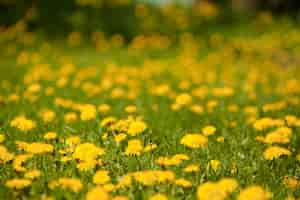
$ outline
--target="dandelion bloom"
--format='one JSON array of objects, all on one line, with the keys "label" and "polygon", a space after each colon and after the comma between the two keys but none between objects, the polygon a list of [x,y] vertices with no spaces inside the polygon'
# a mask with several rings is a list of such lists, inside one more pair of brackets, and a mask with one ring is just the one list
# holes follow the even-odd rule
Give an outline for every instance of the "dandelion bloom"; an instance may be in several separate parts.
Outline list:
[{"label": "dandelion bloom", "polygon": [[183,170],[184,172],[189,173],[196,172],[200,171],[200,166],[198,165],[193,164],[186,166]]},{"label": "dandelion bloom", "polygon": [[18,172],[23,172],[27,170],[25,169],[27,168],[23,167],[23,163],[24,163],[29,159],[33,157],[33,155],[31,154],[19,154],[21,155],[17,155],[14,159],[13,162],[13,166],[14,170]]},{"label": "dandelion bloom", "polygon": [[27,153],[36,154],[49,153],[53,152],[54,148],[53,145],[44,143],[36,142],[32,143],[27,143],[29,144],[25,145],[25,149],[24,149]]},{"label": "dandelion bloom", "polygon": [[180,141],[180,143],[190,148],[198,148],[207,146],[208,141],[207,137],[200,134],[194,133],[190,133],[192,134],[186,134]]},{"label": "dandelion bloom", "polygon": [[128,143],[128,145],[125,151],[125,155],[140,155],[143,150],[143,146],[141,141],[137,139],[132,139],[134,140],[129,140]]},{"label": "dandelion bloom", "polygon": [[82,121],[86,121],[91,120],[96,118],[97,111],[95,106],[90,104],[85,104],[87,105],[81,105],[79,109],[80,111],[80,118]]},{"label": "dandelion bloom", "polygon": [[190,104],[192,101],[192,96],[186,93],[185,93],[178,95],[175,100],[176,105],[177,105],[181,106]]},{"label": "dandelion bloom", "polygon": [[110,179],[109,172],[106,170],[98,170],[94,176],[93,179],[93,183],[101,185],[106,183],[110,181]]},{"label": "dandelion bloom", "polygon": [[217,184],[211,182],[207,182],[199,186],[197,190],[197,194],[198,200],[224,200],[226,197],[226,192],[219,187],[218,186]]},{"label": "dandelion bloom", "polygon": [[238,197],[238,200],[266,200],[271,198],[271,193],[268,192],[263,189],[262,187],[258,186],[250,186],[242,190]]},{"label": "dandelion bloom", "polygon": [[63,189],[68,189],[76,193],[78,193],[83,187],[83,186],[80,180],[75,178],[60,178],[57,180],[51,181],[49,184],[49,188],[52,189],[56,188],[57,187],[61,187]]},{"label": "dandelion bloom", "polygon": [[215,133],[216,129],[214,126],[207,126],[203,128],[202,131],[203,135],[208,136],[213,135]]},{"label": "dandelion bloom", "polygon": [[15,118],[10,122],[10,126],[15,127],[22,131],[26,132],[36,127],[36,123],[33,121],[24,117],[25,116],[19,116]]},{"label": "dandelion bloom", "polygon": [[5,163],[13,159],[14,155],[7,150],[7,148],[1,145],[0,146],[0,164],[3,163]]},{"label": "dandelion bloom", "polygon": [[98,111],[101,113],[105,113],[110,112],[108,111],[112,108],[107,104],[102,104],[98,106]]},{"label": "dandelion bloom", "polygon": [[207,182],[199,186],[197,190],[197,196],[199,200],[222,200],[226,199],[229,195],[237,189],[238,185],[237,181],[235,179],[229,178],[224,178],[216,182]]},{"label": "dandelion bloom", "polygon": [[103,187],[98,186],[94,188],[90,190],[89,190],[86,196],[86,200],[97,200],[101,199],[102,200],[106,200],[110,199],[109,196],[108,192],[106,192],[103,188]]},{"label": "dandelion bloom", "polygon": [[4,134],[0,134],[0,143],[4,142],[5,138],[5,135]]},{"label": "dandelion bloom", "polygon": [[192,183],[189,181],[185,179],[181,178],[182,179],[177,179],[175,180],[175,184],[184,188],[188,188],[192,187]]},{"label": "dandelion bloom", "polygon": [[77,145],[73,154],[73,158],[82,161],[94,160],[95,159],[99,156],[104,154],[105,153],[104,149],[98,147],[91,143],[85,143]]},{"label": "dandelion bloom", "polygon": [[52,140],[56,139],[57,135],[56,132],[47,132],[46,134],[45,132],[44,139],[48,140]]},{"label": "dandelion bloom", "polygon": [[27,171],[24,175],[25,178],[30,179],[35,179],[41,176],[41,172],[38,170],[30,170],[32,171]]},{"label": "dandelion bloom", "polygon": [[287,149],[282,147],[276,146],[271,146],[273,147],[268,147],[264,152],[263,154],[265,159],[267,160],[271,160],[276,159],[283,155],[287,155],[288,156],[292,153]]},{"label": "dandelion bloom", "polygon": [[25,179],[20,179],[14,178],[16,179],[11,179],[6,181],[5,185],[10,188],[21,189],[22,189],[31,185],[32,181],[31,183],[31,180]]},{"label": "dandelion bloom", "polygon": [[208,166],[209,164],[209,168],[210,166],[215,172],[219,169],[221,162],[218,160],[210,160]]},{"label": "dandelion bloom", "polygon": [[127,133],[132,136],[135,136],[143,132],[147,129],[147,124],[145,122],[141,121],[137,120],[139,121],[135,121],[131,123],[130,123]]},{"label": "dandelion bloom", "polygon": [[51,122],[55,119],[56,115],[56,113],[54,111],[50,110],[46,110],[42,112],[41,115],[42,118],[45,123],[47,123]]},{"label": "dandelion bloom", "polygon": [[148,199],[151,200],[168,200],[167,196],[163,194],[156,194],[152,196]]}]

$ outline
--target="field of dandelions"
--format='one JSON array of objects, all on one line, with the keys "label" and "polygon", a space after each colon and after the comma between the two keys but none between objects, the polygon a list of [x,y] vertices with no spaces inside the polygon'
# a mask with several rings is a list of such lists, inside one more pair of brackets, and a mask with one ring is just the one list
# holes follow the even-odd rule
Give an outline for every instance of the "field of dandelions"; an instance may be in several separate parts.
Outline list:
[{"label": "field of dandelions", "polygon": [[72,32],[64,40],[53,41],[33,32],[27,32],[24,24],[20,22],[0,32],[0,81],[0,199],[23,199],[60,200],[64,199],[109,200],[164,200],[171,199],[226,200],[230,199],[245,200],[294,200],[300,198],[300,56],[300,28],[288,23],[279,24],[273,23],[268,25],[256,23],[257,32],[233,30],[214,33],[204,37],[184,33],[174,42],[174,38],[160,35],[137,36],[128,45],[120,35],[106,37],[98,31],[85,39],[79,32]]}]

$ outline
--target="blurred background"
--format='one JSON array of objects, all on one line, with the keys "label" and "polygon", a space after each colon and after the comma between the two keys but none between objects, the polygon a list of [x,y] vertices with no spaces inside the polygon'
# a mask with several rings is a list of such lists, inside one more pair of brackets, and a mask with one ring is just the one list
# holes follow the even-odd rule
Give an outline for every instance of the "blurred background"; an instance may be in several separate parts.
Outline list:
[{"label": "blurred background", "polygon": [[25,28],[30,31],[39,31],[52,37],[58,37],[67,35],[71,32],[78,32],[84,35],[90,35],[96,32],[109,36],[117,34],[121,35],[128,41],[139,35],[144,35],[156,33],[161,34],[165,34],[170,36],[185,32],[196,33],[205,32],[221,26],[230,26],[235,24],[248,23],[248,19],[254,19],[259,18],[259,22],[271,23],[274,17],[282,18],[287,17],[291,18],[297,23],[299,23],[300,15],[300,0],[176,0],[70,0],[0,0],[0,31],[12,25],[19,27],[15,30],[20,30]]}]

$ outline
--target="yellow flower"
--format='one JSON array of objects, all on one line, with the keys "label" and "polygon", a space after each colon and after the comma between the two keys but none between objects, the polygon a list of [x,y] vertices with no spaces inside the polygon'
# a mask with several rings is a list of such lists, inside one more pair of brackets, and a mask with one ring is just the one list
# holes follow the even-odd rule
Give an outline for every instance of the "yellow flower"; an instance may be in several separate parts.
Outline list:
[{"label": "yellow flower", "polygon": [[285,120],[288,126],[293,126],[297,124],[297,120],[298,120],[296,116],[292,115],[287,115],[286,117],[285,115]]},{"label": "yellow flower", "polygon": [[224,178],[216,182],[207,182],[199,186],[197,192],[197,196],[199,200],[223,200],[227,198],[231,193],[237,189],[238,185],[237,181],[235,179],[229,178]]},{"label": "yellow flower", "polygon": [[98,111],[101,113],[105,113],[110,112],[108,111],[112,108],[107,104],[102,104],[98,106]]},{"label": "yellow flower", "polygon": [[102,138],[103,141],[108,139],[108,133],[106,132],[104,132],[101,138]]},{"label": "yellow flower", "polygon": [[290,142],[290,139],[292,135],[292,130],[290,128],[286,127],[282,127],[278,128],[274,131],[271,132],[267,134],[264,140],[264,142],[269,144],[278,143],[285,144]]},{"label": "yellow flower", "polygon": [[207,102],[207,106],[206,104],[208,112],[212,112],[216,106],[217,107],[219,104],[220,103],[216,100],[210,100]]},{"label": "yellow flower", "polygon": [[284,121],[279,119],[266,118],[262,118],[257,120],[253,123],[253,127],[257,130],[263,130],[276,126],[282,126],[284,125]]},{"label": "yellow flower", "polygon": [[211,160],[209,161],[209,165],[215,172],[219,169],[221,162],[219,160]]},{"label": "yellow flower", "polygon": [[78,193],[83,187],[83,186],[79,179],[73,178],[60,178],[56,181],[51,181],[49,184],[49,188],[52,189],[56,188],[57,187],[61,187],[63,189],[68,189],[76,193]]},{"label": "yellow flower", "polygon": [[41,115],[44,122],[47,123],[51,122],[55,119],[56,115],[54,111],[48,110],[47,110],[43,112],[42,111]]},{"label": "yellow flower", "polygon": [[175,100],[175,104],[181,106],[187,105],[191,103],[192,101],[192,96],[186,93],[185,93],[178,95]]},{"label": "yellow flower", "polygon": [[96,107],[94,105],[88,104],[84,104],[86,105],[82,105],[79,107],[80,113],[80,118],[81,120],[86,121],[91,120],[96,118],[97,110],[96,112]]},{"label": "yellow flower", "polygon": [[24,174],[24,178],[30,179],[34,179],[40,177],[41,173],[39,170],[32,170],[30,171],[29,171]]},{"label": "yellow flower", "polygon": [[115,123],[117,120],[115,117],[107,117],[103,119],[100,124],[102,128],[103,127],[107,127]]},{"label": "yellow flower", "polygon": [[291,189],[295,189],[299,187],[300,185],[299,181],[295,178],[290,177],[286,176],[284,178],[284,182],[287,187]]},{"label": "yellow flower", "polygon": [[167,166],[169,166],[178,165],[182,163],[182,161],[187,160],[189,160],[189,157],[187,155],[183,154],[176,154],[176,155],[169,157],[159,157],[155,162],[160,165]]},{"label": "yellow flower", "polygon": [[300,161],[300,154],[297,154],[296,156],[296,160],[299,161]]},{"label": "yellow flower", "polygon": [[215,134],[216,128],[213,126],[207,126],[203,128],[202,131],[203,135],[208,136]]},{"label": "yellow flower", "polygon": [[99,156],[103,155],[105,152],[103,148],[98,147],[91,143],[85,143],[77,145],[73,154],[73,158],[82,161],[87,161],[94,160]]},{"label": "yellow flower", "polygon": [[115,190],[116,188],[116,186],[115,185],[111,183],[108,183],[103,185],[103,189],[108,192],[111,192]]},{"label": "yellow flower", "polygon": [[225,139],[223,136],[218,136],[220,137],[217,137],[216,141],[217,139],[217,142],[223,143]]},{"label": "yellow flower", "polygon": [[35,83],[30,85],[29,85],[27,89],[28,92],[32,93],[39,92],[41,88],[41,85],[39,84]]},{"label": "yellow flower", "polygon": [[6,147],[1,145],[0,146],[0,164],[3,163],[5,163],[13,159],[14,155],[8,151]]},{"label": "yellow flower", "polygon": [[109,172],[105,170],[98,170],[94,176],[93,179],[93,183],[97,184],[102,185],[110,181],[110,179]]},{"label": "yellow flower", "polygon": [[263,105],[262,111],[263,110],[264,112],[273,111],[280,110],[284,109],[287,105],[285,101],[278,101],[280,102],[270,103],[272,104],[267,104]]},{"label": "yellow flower", "polygon": [[269,147],[265,150],[263,154],[265,159],[267,160],[271,160],[276,159],[283,155],[287,155],[288,156],[292,153],[287,149],[282,147],[276,146],[272,146],[274,147]]},{"label": "yellow flower", "polygon": [[27,153],[36,154],[49,153],[53,152],[54,148],[53,145],[49,144],[42,143],[38,142],[33,142],[35,143],[27,143],[27,145],[25,145],[25,149],[24,149]]},{"label": "yellow flower", "polygon": [[18,171],[16,172],[22,172],[27,170],[25,169],[27,168],[23,167],[23,163],[26,162],[27,159],[32,158],[33,155],[31,154],[19,154],[21,155],[17,155],[14,159],[13,162],[13,166],[14,170]]},{"label": "yellow flower", "polygon": [[118,144],[125,139],[126,139],[127,135],[123,133],[119,133],[121,134],[118,134],[114,136],[116,144],[117,143]]},{"label": "yellow flower", "polygon": [[148,144],[146,147],[145,145],[144,152],[150,152],[157,148],[157,145],[155,144]]},{"label": "yellow flower", "polygon": [[129,200],[129,198],[125,196],[116,196],[111,199],[113,200]]},{"label": "yellow flower", "polygon": [[148,199],[151,200],[168,200],[167,196],[163,194],[156,194],[152,196]]},{"label": "yellow flower", "polygon": [[192,183],[191,182],[187,180],[182,178],[183,179],[177,179],[175,180],[175,184],[184,188],[188,188],[192,187]]},{"label": "yellow flower", "polygon": [[212,92],[214,96],[219,97],[224,97],[231,96],[235,93],[234,92],[233,88],[227,87],[221,87],[223,88],[219,87],[221,88],[213,88]]},{"label": "yellow flower", "polygon": [[270,193],[265,191],[264,189],[259,186],[250,186],[241,191],[241,192],[238,197],[238,200],[266,200],[271,198],[271,194]]},{"label": "yellow flower", "polygon": [[194,104],[195,105],[191,105],[190,108],[191,111],[197,114],[200,114],[204,112],[204,108],[202,106]]},{"label": "yellow flower", "polygon": [[197,192],[197,196],[198,200],[224,200],[226,197],[227,196],[225,190],[224,192],[221,188],[220,189],[216,183],[208,182],[206,182],[198,187]]},{"label": "yellow flower", "polygon": [[67,138],[65,143],[69,146],[74,146],[80,143],[80,137],[76,136],[71,136]]},{"label": "yellow flower", "polygon": [[184,172],[189,173],[196,172],[200,171],[200,166],[198,165],[192,164],[190,165],[189,165],[183,169]]},{"label": "yellow flower", "polygon": [[132,136],[135,136],[143,132],[147,129],[147,126],[145,122],[141,121],[134,121],[130,123],[127,133]]},{"label": "yellow flower", "polygon": [[81,171],[83,171],[88,170],[93,168],[98,164],[99,164],[97,160],[86,160],[82,161],[79,161],[79,163],[77,163],[76,167]]},{"label": "yellow flower", "polygon": [[129,156],[134,155],[140,155],[143,150],[143,145],[141,141],[137,139],[132,139],[134,140],[129,140],[128,143],[128,145],[125,151],[125,155]]},{"label": "yellow flower", "polygon": [[21,189],[22,189],[31,185],[32,181],[31,183],[31,180],[25,179],[20,179],[14,178],[16,179],[11,179],[6,181],[5,185],[10,188]]},{"label": "yellow flower", "polygon": [[69,112],[65,114],[64,117],[64,121],[67,123],[71,123],[76,121],[77,119],[77,114],[74,112]]},{"label": "yellow flower", "polygon": [[229,194],[236,190],[238,186],[238,182],[234,179],[230,178],[224,178],[217,182],[219,188],[220,188],[224,191]]},{"label": "yellow flower", "polygon": [[163,166],[174,166],[178,165],[182,163],[182,160],[181,159],[177,159],[173,157],[170,158],[166,157],[158,157],[160,158],[156,159],[156,163]]},{"label": "yellow flower", "polygon": [[109,197],[108,191],[107,193],[103,188],[103,187],[98,186],[94,188],[90,190],[89,190],[86,196],[86,200],[107,200],[111,199]]},{"label": "yellow flower", "polygon": [[190,159],[188,155],[184,154],[175,154],[173,157],[173,159],[185,161],[183,160],[189,160]]},{"label": "yellow flower", "polygon": [[135,180],[140,183],[146,186],[150,186],[159,183],[163,183],[170,182],[174,181],[175,177],[175,174],[171,171],[152,170],[144,170],[146,171],[142,171],[136,172],[132,174]]},{"label": "yellow flower", "polygon": [[135,105],[130,105],[125,107],[125,112],[130,113],[136,113],[137,109]]},{"label": "yellow flower", "polygon": [[117,188],[123,188],[127,186],[130,186],[132,183],[132,177],[129,175],[123,175],[125,176],[121,177],[117,185]]},{"label": "yellow flower", "polygon": [[57,135],[55,132],[48,132],[44,135],[44,139],[48,140],[52,140],[56,139]]},{"label": "yellow flower", "polygon": [[4,142],[5,138],[5,135],[4,134],[0,134],[0,143]]},{"label": "yellow flower", "polygon": [[207,137],[200,134],[194,133],[190,133],[192,134],[187,134],[181,139],[180,143],[190,148],[198,148],[207,146],[208,141]]},{"label": "yellow flower", "polygon": [[33,121],[28,119],[23,116],[19,116],[15,118],[10,122],[11,127],[15,127],[22,131],[26,132],[36,127],[36,123]]}]

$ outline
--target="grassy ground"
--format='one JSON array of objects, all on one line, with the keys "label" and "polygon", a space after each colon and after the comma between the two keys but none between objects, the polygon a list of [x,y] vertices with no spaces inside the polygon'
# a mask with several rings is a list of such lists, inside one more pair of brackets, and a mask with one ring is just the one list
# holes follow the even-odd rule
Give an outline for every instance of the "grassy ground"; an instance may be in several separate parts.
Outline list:
[{"label": "grassy ground", "polygon": [[[279,24],[264,25],[256,24],[247,29],[225,30],[209,36],[183,37],[181,41],[163,45],[166,39],[158,37],[148,38],[126,45],[119,45],[109,39],[99,39],[93,42],[76,38],[57,41],[45,40],[40,34],[16,33],[14,39],[8,39],[8,35],[2,34],[0,69],[1,82],[0,129],[2,141],[0,152],[0,199],[86,199],[103,199],[123,196],[132,199],[165,199],[155,194],[163,194],[169,199],[273,199],[300,198],[299,143],[300,110],[299,103],[299,70],[300,30],[293,25]],[[190,133],[206,138],[208,143],[193,137],[185,143],[182,139]],[[227,183],[223,188],[216,182],[228,177],[239,185]],[[94,178],[98,170],[107,170],[110,180],[104,175]],[[193,172],[183,170],[191,164],[200,167]],[[206,133],[203,127],[213,126],[216,132]],[[121,185],[125,175],[131,178],[131,183]],[[280,147],[280,151],[265,151],[273,146]],[[51,140],[44,135],[49,132],[56,132]],[[200,188],[210,182],[214,182],[209,189]],[[142,143],[142,147],[129,143],[137,140]],[[247,191],[252,184],[261,188]],[[89,143],[88,148],[80,148],[83,143]],[[20,155],[28,155],[28,159],[21,160]],[[110,116],[116,118],[105,125]],[[38,169],[37,175],[27,174]],[[105,153],[101,155],[99,147],[105,149]],[[162,170],[151,172],[147,174],[144,170]]]}]

